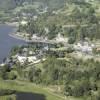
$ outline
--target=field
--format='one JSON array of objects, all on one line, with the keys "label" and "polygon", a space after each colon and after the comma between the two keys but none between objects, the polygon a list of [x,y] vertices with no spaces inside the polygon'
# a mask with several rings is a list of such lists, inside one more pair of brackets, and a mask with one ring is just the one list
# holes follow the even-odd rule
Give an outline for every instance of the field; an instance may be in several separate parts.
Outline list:
[{"label": "field", "polygon": [[[4,89],[15,90],[21,92],[28,92],[26,93],[30,92],[28,93],[34,93],[32,94],[36,93],[45,95],[46,100],[64,100],[63,96],[60,96],[51,92],[47,89],[46,88],[42,88],[42,86],[38,86],[34,84],[26,82],[12,81],[0,81],[0,89]],[[10,97],[14,99],[11,100],[15,100],[15,95],[12,95],[8,96],[0,96],[0,100],[9,100],[6,98]]]}]

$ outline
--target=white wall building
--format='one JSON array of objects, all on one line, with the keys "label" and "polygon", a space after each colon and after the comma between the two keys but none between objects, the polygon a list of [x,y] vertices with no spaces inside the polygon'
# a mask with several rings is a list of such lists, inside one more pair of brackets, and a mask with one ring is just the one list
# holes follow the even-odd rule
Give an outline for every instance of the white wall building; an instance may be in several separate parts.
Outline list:
[{"label": "white wall building", "polygon": [[21,20],[21,25],[27,25],[28,22],[23,20],[22,22]]},{"label": "white wall building", "polygon": [[63,37],[61,34],[58,34],[56,38],[56,41],[59,42],[68,42],[68,38]]},{"label": "white wall building", "polygon": [[27,57],[28,61],[29,62],[33,62],[37,60],[36,56],[29,56],[31,57]]},{"label": "white wall building", "polygon": [[33,34],[32,39],[35,40],[33,39],[37,40],[41,38],[39,37],[35,34]]},{"label": "white wall building", "polygon": [[28,56],[30,57],[20,56],[18,54],[17,59],[21,64],[24,64],[27,60],[29,63],[34,62],[37,60],[36,56]]},{"label": "white wall building", "polygon": [[44,29],[47,35],[49,32],[49,30],[46,26]]},{"label": "white wall building", "polygon": [[23,62],[24,64],[27,59],[27,57],[21,56],[17,56],[18,61],[23,64]]},{"label": "white wall building", "polygon": [[84,42],[82,43],[78,43],[74,45],[74,49],[78,51],[80,51],[86,53],[92,53],[94,46],[93,44],[88,45],[90,44],[88,42]]}]

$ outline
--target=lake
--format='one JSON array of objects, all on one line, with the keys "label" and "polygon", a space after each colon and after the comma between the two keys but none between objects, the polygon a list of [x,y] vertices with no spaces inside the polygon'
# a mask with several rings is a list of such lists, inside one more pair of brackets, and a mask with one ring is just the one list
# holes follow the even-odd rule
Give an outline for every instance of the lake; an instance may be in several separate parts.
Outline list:
[{"label": "lake", "polygon": [[[16,99],[17,100],[46,100],[46,96],[42,94],[37,93],[23,92],[18,92],[14,90],[5,89],[1,89],[0,92],[0,96],[5,96],[9,95],[10,96],[13,95],[14,97],[13,98],[14,100]],[[7,100],[13,100],[11,99],[9,99],[9,96],[8,99]],[[2,99],[5,100],[7,99]],[[0,100],[1,100],[1,99],[0,98]],[[14,98],[15,98],[15,99],[14,99]]]},{"label": "lake", "polygon": [[21,40],[16,39],[9,36],[9,34],[14,32],[16,28],[15,26],[5,25],[0,25],[0,64],[2,62],[4,58],[8,56],[10,51],[12,47],[17,45],[21,45],[25,44],[25,42]]},{"label": "lake", "polygon": [[46,100],[46,98],[43,94],[31,93],[20,92],[16,94],[16,98],[17,96],[16,100]]}]

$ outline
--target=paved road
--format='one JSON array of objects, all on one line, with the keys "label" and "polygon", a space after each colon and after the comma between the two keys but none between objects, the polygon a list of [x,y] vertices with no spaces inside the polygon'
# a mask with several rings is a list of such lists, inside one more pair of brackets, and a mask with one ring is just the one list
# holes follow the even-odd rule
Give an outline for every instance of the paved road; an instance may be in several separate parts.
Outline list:
[{"label": "paved road", "polygon": [[14,34],[10,34],[8,35],[14,38],[16,38],[20,40],[23,40],[28,43],[40,43],[51,44],[55,44],[59,43],[55,40],[47,40],[39,39],[29,40],[21,37]]}]

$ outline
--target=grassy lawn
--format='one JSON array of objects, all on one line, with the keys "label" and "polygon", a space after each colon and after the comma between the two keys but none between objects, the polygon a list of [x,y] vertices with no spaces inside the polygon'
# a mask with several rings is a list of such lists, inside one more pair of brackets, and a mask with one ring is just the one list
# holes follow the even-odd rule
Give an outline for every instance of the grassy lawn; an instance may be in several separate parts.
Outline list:
[{"label": "grassy lawn", "polygon": [[16,100],[16,96],[14,95],[11,95],[7,96],[0,96],[0,100]]},{"label": "grassy lawn", "polygon": [[[26,82],[12,81],[4,81],[0,80],[0,89],[6,89],[15,90],[21,92],[28,92],[41,94],[45,95],[46,99],[47,100],[64,100],[63,97],[64,96],[60,96],[56,94],[55,94],[44,88],[43,88],[40,86],[35,85],[31,83]],[[2,98],[6,98],[6,95],[5,97],[1,97],[0,96],[0,100],[7,100],[5,99],[1,99]]]}]

